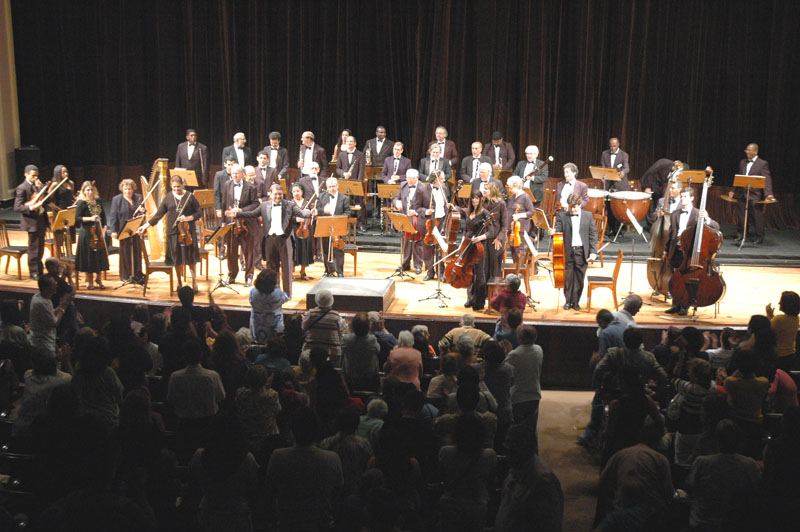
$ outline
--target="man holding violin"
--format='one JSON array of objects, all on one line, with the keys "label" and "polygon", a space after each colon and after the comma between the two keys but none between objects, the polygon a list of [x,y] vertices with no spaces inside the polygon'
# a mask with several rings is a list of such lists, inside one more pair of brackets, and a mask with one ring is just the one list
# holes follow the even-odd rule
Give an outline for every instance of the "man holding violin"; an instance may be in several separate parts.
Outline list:
[{"label": "man holding violin", "polygon": [[244,220],[236,221],[238,211],[257,210],[260,204],[256,187],[244,179],[244,169],[238,164],[234,164],[231,168],[231,180],[223,184],[221,209],[217,211],[217,217],[221,218],[224,212],[227,224],[233,221],[236,225],[229,231],[227,255],[228,269],[228,283],[233,283],[239,271],[239,247],[244,258],[245,270],[245,286],[251,287],[255,263],[261,261],[261,257],[256,256],[258,233],[258,220]]},{"label": "man holding violin", "polygon": [[431,187],[419,181],[419,171],[410,168],[406,175],[406,182],[401,185],[394,206],[396,210],[406,213],[410,218],[418,233],[410,238],[406,238],[407,234],[400,237],[406,239],[403,255],[403,270],[410,269],[412,258],[415,266],[415,271],[417,275],[421,274],[423,264],[428,270],[432,269],[432,249],[424,245],[422,239],[425,235],[426,231],[427,210],[431,202]]},{"label": "man holding violin", "polygon": [[46,229],[49,225],[49,221],[41,200],[30,204],[30,202],[43,186],[39,179],[39,169],[34,165],[27,165],[24,170],[25,180],[16,189],[14,207],[14,211],[21,214],[20,228],[28,234],[28,246],[27,253],[30,279],[36,280],[45,273],[42,260],[44,249]]},{"label": "man holding violin", "polygon": [[[316,216],[337,216],[350,214],[350,204],[348,195],[339,193],[338,188],[338,179],[331,177],[326,180],[326,189],[319,194],[319,202],[316,209],[312,210],[312,214]],[[332,276],[337,275],[343,278],[344,250],[335,246],[333,250],[333,261],[329,262],[329,248],[331,243],[329,238],[322,238],[323,251],[326,271],[325,276]]]},{"label": "man holding violin", "polygon": [[[282,290],[290,297],[292,297],[293,255],[289,238],[296,223],[296,218],[307,218],[311,217],[311,211],[299,207],[293,202],[284,199],[283,189],[280,184],[274,183],[270,189],[270,200],[264,202],[253,208],[252,204],[243,212],[240,208],[229,211],[234,218],[247,219],[247,222],[257,224],[257,218],[261,217],[265,234],[264,251],[268,268],[276,272],[281,271]],[[247,287],[251,285],[252,278],[252,268],[249,275]]]},{"label": "man holding violin", "polygon": [[[437,171],[432,174],[431,193],[430,205],[425,212],[427,218],[432,220],[432,228],[435,227],[439,228],[440,233],[444,233],[444,228],[446,217],[450,207],[449,202],[450,195],[443,172]],[[427,273],[424,281],[435,279],[436,275],[433,264],[438,256],[438,244],[435,239],[431,245],[425,244],[431,259],[426,261]],[[443,277],[445,265],[441,264],[435,269],[439,270],[438,275]],[[425,237],[427,237],[427,224]],[[445,239],[448,237],[443,235]]]}]

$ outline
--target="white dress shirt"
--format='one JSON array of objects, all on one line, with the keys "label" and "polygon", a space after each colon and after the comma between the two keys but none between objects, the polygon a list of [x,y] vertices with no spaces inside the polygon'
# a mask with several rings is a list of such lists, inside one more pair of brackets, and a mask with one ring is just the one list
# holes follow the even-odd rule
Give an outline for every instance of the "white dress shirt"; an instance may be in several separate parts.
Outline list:
[{"label": "white dress shirt", "polygon": [[758,156],[756,155],[750,160],[748,162],[746,166],[746,175],[750,175],[750,172],[753,165]]},{"label": "white dress shirt", "polygon": [[573,183],[565,181],[563,186],[561,195],[560,202],[563,208],[566,208],[568,196],[573,193],[574,188]]},{"label": "white dress shirt", "polygon": [[240,166],[244,167],[245,165],[245,155],[243,150],[244,149],[236,146],[234,146],[236,155],[237,155],[237,159]]},{"label": "white dress shirt", "polygon": [[495,160],[495,164],[501,164],[500,157],[500,146],[494,144],[493,149],[494,147]]},{"label": "white dress shirt", "polygon": [[445,207],[447,203],[442,187],[437,188],[433,188],[434,214],[434,218],[439,219],[443,218],[445,215]]},{"label": "white dress shirt", "polygon": [[682,210],[679,218],[678,237],[686,230],[690,216],[693,206],[688,206],[686,209]]},{"label": "white dress shirt", "polygon": [[572,247],[582,247],[583,243],[580,234],[580,224],[581,216],[580,212],[576,215],[570,215],[570,217],[572,228]]},{"label": "white dress shirt", "polygon": [[303,173],[308,174],[309,169],[313,161],[313,157],[314,149],[315,144],[310,145],[312,146],[306,147],[304,154]]},{"label": "white dress shirt", "polygon": [[187,153],[188,159],[191,159],[195,148],[195,144],[188,144],[187,149]]},{"label": "white dress shirt", "polygon": [[615,168],[616,157],[617,157],[618,152],[611,152],[610,157],[610,166],[613,168]]},{"label": "white dress shirt", "polygon": [[271,210],[271,222],[269,231],[267,235],[283,235],[282,220],[282,203],[275,203],[273,202]]},{"label": "white dress shirt", "polygon": [[276,148],[270,148],[270,154],[269,165],[268,163],[269,168],[276,168],[277,166],[277,161],[278,149]]}]

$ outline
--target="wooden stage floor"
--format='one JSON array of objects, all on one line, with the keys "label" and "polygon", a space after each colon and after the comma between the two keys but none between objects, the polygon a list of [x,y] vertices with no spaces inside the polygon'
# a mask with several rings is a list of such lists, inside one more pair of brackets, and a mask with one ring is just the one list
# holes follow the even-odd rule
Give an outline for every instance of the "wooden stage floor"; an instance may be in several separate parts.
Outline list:
[{"label": "wooden stage floor", "polygon": [[[707,327],[744,326],[752,314],[763,314],[765,305],[771,301],[776,308],[782,290],[796,290],[800,285],[800,268],[745,266],[727,266],[722,263],[721,268],[727,287],[727,292],[719,305],[718,316],[714,316],[714,307],[698,308],[697,322]],[[396,297],[386,314],[390,318],[452,321],[470,309],[465,309],[466,291],[442,284],[443,293],[450,297],[445,308],[440,308],[437,300],[419,301],[435,292],[437,285],[435,281],[422,282],[423,274],[412,279],[397,280]],[[596,312],[603,308],[614,309],[610,290],[600,289],[594,292],[591,311],[587,311],[585,290],[580,311],[562,310],[563,300],[553,287],[546,271],[540,268],[540,275],[531,278],[532,295],[538,302],[535,310],[528,308],[525,313],[526,322],[548,324],[593,324]],[[140,288],[132,285],[114,291],[119,283],[117,257],[113,255],[105,290],[86,291],[82,287],[77,294],[79,298],[116,299],[129,303],[140,301],[166,304],[177,301],[176,295],[169,297],[169,280],[164,274],[153,274],[145,299]],[[668,306],[662,298],[651,298],[645,263],[634,263],[632,290],[644,298],[644,306],[636,319],[640,324],[660,327],[691,324],[691,317],[683,319],[664,314]],[[358,258],[358,278],[386,278],[398,266],[398,255],[360,252]],[[0,262],[0,291],[32,292],[37,290],[35,283],[29,279],[25,257],[23,257],[23,280],[17,280],[15,260],[5,274],[5,261]],[[283,306],[287,310],[306,310],[305,294],[321,276],[324,270],[320,262],[306,268],[311,281],[294,281],[293,298]],[[243,274],[240,273],[235,287],[239,295],[223,287],[214,293],[215,301],[224,306],[244,310],[249,307],[248,298],[249,289],[243,286]],[[219,262],[211,254],[209,280],[205,281],[205,274],[199,276],[200,302],[219,277]],[[632,266],[627,262],[622,266],[618,280],[618,296],[621,300],[629,293]],[[608,256],[602,269],[598,263],[589,268],[587,275],[612,275],[614,262]],[[25,236],[21,231],[9,231],[13,245],[25,245]],[[345,255],[345,276],[352,279],[353,269],[352,257]],[[477,312],[478,318],[495,319],[496,312]]]}]

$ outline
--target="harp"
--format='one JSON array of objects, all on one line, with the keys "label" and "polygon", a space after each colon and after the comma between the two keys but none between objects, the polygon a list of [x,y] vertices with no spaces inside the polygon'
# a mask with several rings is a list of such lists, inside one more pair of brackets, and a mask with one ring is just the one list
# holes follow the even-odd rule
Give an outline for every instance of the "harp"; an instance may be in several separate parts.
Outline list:
[{"label": "harp", "polygon": [[[147,219],[151,218],[155,213],[160,203],[169,189],[168,182],[168,174],[169,160],[165,158],[158,158],[154,162],[148,179],[140,175],[142,190],[146,192],[151,190],[156,186],[156,191],[148,197],[144,204]],[[167,229],[163,220],[155,226],[148,227],[147,232],[149,247],[150,260],[156,261],[161,259],[164,248],[164,242],[166,242],[166,233]]]}]

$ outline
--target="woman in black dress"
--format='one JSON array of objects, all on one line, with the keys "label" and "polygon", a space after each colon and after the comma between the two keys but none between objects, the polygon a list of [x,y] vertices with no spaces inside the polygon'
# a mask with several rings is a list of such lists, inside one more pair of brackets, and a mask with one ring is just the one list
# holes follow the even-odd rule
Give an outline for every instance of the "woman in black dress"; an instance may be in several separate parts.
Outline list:
[{"label": "woman in black dress", "polygon": [[484,190],[484,195],[486,203],[486,209],[491,213],[495,215],[494,220],[498,228],[496,235],[489,243],[486,249],[487,263],[487,280],[493,280],[498,278],[502,279],[502,264],[504,261],[503,252],[505,248],[506,236],[506,229],[508,226],[508,216],[506,203],[502,196],[501,190],[496,183],[489,183]]},{"label": "woman in black dress", "polygon": [[[107,218],[98,194],[97,190],[91,181],[85,181],[81,186],[75,213],[76,225],[79,229],[76,258],[76,270],[86,273],[86,289],[93,290],[96,286],[100,289],[105,288],[101,280],[101,272],[109,270],[108,252],[107,243],[105,238],[107,227]],[[92,246],[93,238],[99,242],[99,246]]]},{"label": "woman in black dress", "polygon": [[[168,255],[167,260],[172,262],[175,268],[179,288],[181,284],[181,274],[183,270],[182,266],[188,265],[192,278],[193,289],[197,292],[196,271],[196,264],[200,259],[195,221],[202,219],[202,210],[196,198],[190,193],[186,193],[182,178],[178,176],[173,176],[170,181],[172,191],[165,196],[153,217],[140,226],[138,233],[142,234],[149,226],[157,224],[166,214],[167,249]],[[179,244],[179,231],[178,222],[189,222],[188,232],[192,239],[192,243],[188,245]]]},{"label": "woman in black dress", "polygon": [[[120,193],[113,198],[110,212],[109,227],[112,239],[119,239],[120,233],[129,219],[133,217],[142,202],[142,195],[135,193],[136,187],[135,181],[131,179],[124,179],[119,186]],[[140,237],[130,236],[117,241],[119,245],[119,265],[120,279],[126,281],[133,277],[138,280],[142,274]],[[143,214],[144,210],[139,210]]]},{"label": "woman in black dress", "polygon": [[[314,262],[313,253],[313,227],[309,226],[309,238],[300,238],[297,234],[298,225],[295,225],[292,234],[292,238],[294,253],[294,264],[300,266],[300,280],[308,280],[309,278],[306,274],[306,267],[310,264]],[[293,200],[300,209],[308,209],[313,207],[305,205],[309,202],[303,198],[304,189],[299,183],[295,183],[292,187],[292,192]],[[302,218],[297,218],[297,224],[307,221]]]},{"label": "woman in black dress", "polygon": [[[76,202],[75,193],[75,184],[69,177],[69,173],[67,167],[59,164],[55,166],[52,179],[48,185],[50,190],[56,187],[63,179],[67,178],[67,181],[62,184],[56,191],[50,199],[48,207],[52,212],[54,218],[58,211],[71,207]],[[74,225],[69,228],[71,238],[74,243],[76,229]]]},{"label": "woman in black dress", "polygon": [[[489,211],[485,208],[483,194],[477,189],[470,195],[470,202],[466,212],[466,223],[464,237],[480,243],[484,246],[484,256],[473,266],[473,279],[467,290],[468,298],[464,307],[472,307],[476,312],[484,309],[488,293],[487,278],[487,266],[489,250],[485,247],[490,246],[497,234],[496,220],[486,222],[490,216]],[[484,230],[477,234],[486,223]]]}]

